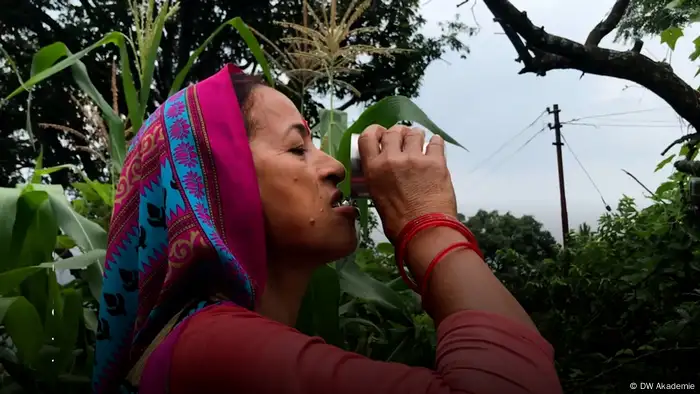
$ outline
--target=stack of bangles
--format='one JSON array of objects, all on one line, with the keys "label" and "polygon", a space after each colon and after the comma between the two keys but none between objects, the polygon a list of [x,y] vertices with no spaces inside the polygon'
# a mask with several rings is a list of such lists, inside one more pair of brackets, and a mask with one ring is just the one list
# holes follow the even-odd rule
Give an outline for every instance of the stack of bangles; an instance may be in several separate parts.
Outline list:
[{"label": "stack of bangles", "polygon": [[[431,274],[436,265],[450,252],[460,249],[469,249],[477,253],[483,260],[484,256],[478,246],[477,241],[472,232],[462,223],[454,217],[445,214],[437,213],[429,213],[416,218],[407,223],[397,237],[397,247],[395,255],[399,273],[404,282],[413,290],[419,294],[424,295],[427,289],[428,282]],[[435,256],[424,273],[420,286],[413,280],[409,278],[404,265],[404,258],[408,244],[416,234],[423,230],[438,227],[446,227],[454,229],[460,232],[467,240],[466,242],[457,242],[447,247]]]}]

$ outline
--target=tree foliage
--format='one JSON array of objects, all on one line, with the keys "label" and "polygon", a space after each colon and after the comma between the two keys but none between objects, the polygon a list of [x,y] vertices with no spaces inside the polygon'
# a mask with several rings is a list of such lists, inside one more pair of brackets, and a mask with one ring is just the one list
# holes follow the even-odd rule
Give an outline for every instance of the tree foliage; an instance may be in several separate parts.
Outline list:
[{"label": "tree foliage", "polygon": [[505,250],[510,250],[520,255],[528,261],[535,261],[553,257],[558,249],[558,245],[551,233],[543,228],[542,224],[532,216],[527,215],[520,217],[516,217],[510,213],[500,214],[496,211],[488,212],[480,209],[476,214],[466,219],[464,217],[460,218],[475,235],[486,260],[497,273],[508,269],[508,265],[503,263],[500,251]]},{"label": "tree foliage", "polygon": [[682,28],[695,21],[698,15],[697,11],[700,6],[700,0],[694,0],[676,1],[677,6],[669,8],[669,4],[675,3],[669,0],[633,0],[630,5],[625,15],[620,22],[617,33],[617,38],[627,39],[640,38],[662,34],[661,33],[665,30],[671,27],[678,27]]},{"label": "tree foliage", "polygon": [[[337,90],[338,97],[348,100],[341,109],[353,104],[366,105],[395,94],[411,97],[416,96],[425,68],[451,48],[465,54],[468,49],[459,39],[458,34],[471,31],[465,25],[457,22],[447,25],[443,37],[426,37],[418,31],[426,21],[418,14],[419,0],[393,0],[389,1],[374,1],[357,26],[380,26],[380,30],[355,37],[361,45],[409,48],[413,50],[393,57],[375,57],[353,65],[354,72],[343,78],[350,84],[363,87],[361,97],[350,97],[344,89]],[[28,74],[32,55],[40,48],[57,41],[63,42],[74,52],[96,41],[109,31],[129,32],[132,24],[126,0],[68,2],[60,0],[10,0],[0,16],[0,41],[24,75]],[[260,2],[248,1],[182,0],[177,16],[166,24],[151,92],[153,107],[165,99],[177,73],[187,62],[191,53],[225,20],[238,16],[275,43],[288,33],[273,21],[302,22],[300,2],[293,0]],[[80,165],[91,179],[105,179],[100,163],[93,161],[88,153],[72,149],[82,141],[74,135],[37,127],[37,123],[52,123],[83,131],[88,123],[70,96],[80,96],[73,86],[69,72],[64,72],[58,77],[41,84],[34,92],[32,126],[40,145],[44,147],[45,166],[70,163]],[[14,100],[2,108],[0,133],[0,186],[13,185],[21,179],[19,168],[32,167],[32,157],[36,156],[35,146],[18,132],[25,129],[26,109],[21,101]],[[245,68],[256,65],[244,42],[233,32],[224,32],[217,36],[190,71],[186,83],[200,80],[216,72],[224,63],[233,62]],[[111,97],[111,66],[116,54],[114,48],[106,47],[83,59],[93,82],[103,97]],[[20,85],[6,62],[0,59],[0,97],[4,97]],[[306,115],[312,122],[317,119],[321,104],[309,96],[306,101]],[[55,174],[54,182],[68,186],[71,179],[68,173]],[[340,1],[338,6],[341,13],[351,1]],[[120,108],[125,108],[124,98],[121,91],[118,98]],[[322,85],[315,92],[324,93],[326,88]]]},{"label": "tree foliage", "polygon": [[[557,371],[567,393],[615,393],[627,391],[631,381],[697,383],[700,327],[700,215],[687,198],[687,175],[675,173],[652,194],[652,205],[641,210],[630,197],[621,199],[616,210],[601,216],[596,231],[585,225],[570,234],[570,243],[564,250],[534,217],[481,211],[470,217],[459,217],[473,230],[495,274],[529,312],[545,338],[554,346]],[[0,389],[21,393],[88,392],[98,324],[94,313],[101,288],[101,272],[96,260],[103,259],[107,226],[112,206],[112,185],[87,178],[73,184],[75,196],[69,204],[60,186],[35,184],[49,172],[55,184],[70,180],[69,171],[41,170],[41,155],[30,184],[20,188],[0,188],[0,211],[5,219],[0,230]],[[365,232],[359,249],[351,256],[317,270],[298,320],[299,329],[343,348],[379,360],[429,367],[434,366],[435,326],[421,307],[421,300],[398,277],[392,244],[374,244]],[[0,18],[3,42],[16,56],[21,67],[29,67],[31,52],[59,37],[77,49],[96,39],[104,31],[90,26],[97,21],[112,29],[128,31],[125,12],[117,2],[106,2],[97,9],[88,1],[75,2],[17,1],[17,13],[10,7],[11,18]],[[169,88],[168,77],[173,78],[179,53],[188,53],[211,32],[197,30],[214,15],[223,19],[227,12],[249,12],[251,19],[263,23],[276,13],[293,12],[290,2],[276,2],[274,7],[259,9],[251,2],[231,6],[203,1],[201,10],[184,0],[182,9],[193,19],[180,18],[166,29],[174,34],[164,40],[154,88],[156,105]],[[5,131],[24,128],[25,109],[15,103],[2,110],[3,142],[0,153],[3,182],[11,183],[19,179],[17,169],[35,161],[31,143]],[[34,117],[80,128],[87,121],[67,104],[72,82],[65,73],[40,85],[32,111]],[[223,36],[196,66],[193,81],[216,70],[225,61],[249,62],[238,38]],[[40,130],[36,133],[48,156],[42,166],[77,162],[89,171],[82,159],[70,152],[71,140]],[[108,97],[112,53],[107,49],[86,60],[97,87]],[[521,16],[517,20],[504,0],[486,0],[502,17],[506,33],[530,34]],[[535,53],[526,66],[538,71],[570,60]],[[388,99],[377,105],[372,122],[394,122]],[[401,88],[399,81],[390,79],[389,93],[414,94],[415,80]],[[436,57],[451,41],[429,40],[414,32],[415,44],[433,42]],[[59,285],[50,269],[70,269],[76,279]],[[363,72],[375,76],[377,89],[389,63],[378,63]],[[595,48],[598,33],[592,37],[593,47],[571,45],[584,57],[607,52]],[[377,23],[412,20],[399,10],[381,9],[397,19],[375,19]],[[414,120],[425,115],[404,99],[399,99]],[[416,7],[417,1],[378,2],[376,11],[390,3]],[[0,75],[0,90],[15,78],[9,71]],[[265,33],[272,39],[283,31],[271,24]],[[370,79],[354,81],[355,86],[373,86]],[[357,102],[373,102],[384,93],[374,95]],[[543,45],[537,36],[529,35],[536,45]],[[406,31],[401,22],[391,30]],[[376,220],[369,215],[369,227],[376,226]],[[375,37],[376,41],[394,42],[385,37]],[[335,126],[331,121],[321,137]],[[328,139],[328,144],[343,143],[337,139]],[[32,21],[17,22],[29,14]],[[71,256],[76,247],[83,254]],[[405,71],[419,73],[425,67]],[[341,134],[353,129],[344,125]],[[96,168],[97,179],[105,176]],[[689,154],[686,144],[680,154]],[[47,138],[57,139],[53,146]]]}]

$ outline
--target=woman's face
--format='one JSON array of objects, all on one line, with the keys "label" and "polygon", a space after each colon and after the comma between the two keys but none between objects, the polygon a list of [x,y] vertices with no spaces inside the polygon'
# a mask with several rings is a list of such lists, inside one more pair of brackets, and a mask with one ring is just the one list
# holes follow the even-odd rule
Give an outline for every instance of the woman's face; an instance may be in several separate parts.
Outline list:
[{"label": "woman's face", "polygon": [[272,88],[260,86],[255,88],[251,95],[252,105],[250,112],[251,139],[250,144],[256,169],[266,224],[268,250],[272,258],[289,256],[315,264],[324,263],[346,256],[355,249],[357,242],[355,227],[356,212],[352,206],[334,207],[342,196],[336,186],[345,176],[345,170],[341,163],[314,146],[300,114],[290,99]]}]

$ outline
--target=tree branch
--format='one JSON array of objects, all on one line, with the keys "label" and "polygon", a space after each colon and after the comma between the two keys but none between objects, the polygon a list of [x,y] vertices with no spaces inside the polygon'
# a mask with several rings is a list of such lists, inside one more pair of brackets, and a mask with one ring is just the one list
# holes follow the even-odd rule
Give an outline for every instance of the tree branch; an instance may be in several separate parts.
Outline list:
[{"label": "tree branch", "polygon": [[613,6],[608,16],[604,20],[597,24],[589,34],[585,42],[585,46],[591,47],[599,45],[602,39],[615,29],[625,14],[631,0],[617,0]]},{"label": "tree branch", "polygon": [[[675,111],[692,125],[696,130],[700,130],[700,93],[675,74],[668,63],[654,61],[639,53],[641,49],[641,42],[636,42],[633,50],[621,51],[602,48],[596,46],[604,36],[613,30],[626,10],[629,0],[617,0],[608,17],[594,28],[586,41],[592,45],[584,45],[569,39],[545,32],[544,28],[535,26],[525,12],[521,12],[507,0],[482,0],[501,25],[514,46],[524,67],[519,73],[534,73],[542,76],[548,71],[559,69],[574,69],[587,73],[623,79],[635,82],[653,92],[668,103]],[[527,52],[527,57],[518,42],[523,42]]]},{"label": "tree branch", "polygon": [[344,111],[351,106],[357,103],[357,98],[356,96],[352,96],[350,99],[339,107],[336,109],[340,111]]}]

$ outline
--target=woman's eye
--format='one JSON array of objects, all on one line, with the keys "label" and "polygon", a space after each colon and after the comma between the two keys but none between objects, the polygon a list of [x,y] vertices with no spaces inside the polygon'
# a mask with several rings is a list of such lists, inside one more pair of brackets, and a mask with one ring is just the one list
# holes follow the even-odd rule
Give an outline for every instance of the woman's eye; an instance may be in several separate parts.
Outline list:
[{"label": "woman's eye", "polygon": [[303,145],[302,146],[294,147],[288,151],[296,155],[302,156],[306,154],[307,150]]}]

